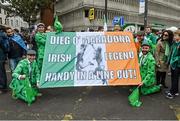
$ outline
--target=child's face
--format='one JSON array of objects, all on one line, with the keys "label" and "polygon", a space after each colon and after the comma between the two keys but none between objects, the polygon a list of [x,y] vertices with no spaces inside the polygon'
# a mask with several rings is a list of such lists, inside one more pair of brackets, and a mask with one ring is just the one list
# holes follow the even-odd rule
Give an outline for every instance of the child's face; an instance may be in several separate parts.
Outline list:
[{"label": "child's face", "polygon": [[180,35],[178,34],[174,34],[174,37],[175,41],[180,41]]}]

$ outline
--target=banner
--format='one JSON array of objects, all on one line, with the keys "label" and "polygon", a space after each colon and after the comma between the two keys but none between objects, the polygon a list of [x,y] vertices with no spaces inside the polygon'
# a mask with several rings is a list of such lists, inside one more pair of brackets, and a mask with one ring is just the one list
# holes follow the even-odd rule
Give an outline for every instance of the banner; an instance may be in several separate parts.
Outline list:
[{"label": "banner", "polygon": [[137,53],[133,39],[132,33],[128,32],[63,32],[58,34],[52,33],[47,33],[47,38],[44,57],[42,70],[40,82],[40,88],[61,87],[91,86],[101,86],[124,85],[138,85],[141,81],[138,62]]}]

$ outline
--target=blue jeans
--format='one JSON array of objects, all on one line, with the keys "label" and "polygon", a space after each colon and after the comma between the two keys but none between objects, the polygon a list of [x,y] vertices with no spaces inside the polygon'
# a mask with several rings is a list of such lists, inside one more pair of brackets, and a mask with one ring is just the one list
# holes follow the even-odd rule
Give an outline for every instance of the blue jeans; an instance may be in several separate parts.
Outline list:
[{"label": "blue jeans", "polygon": [[19,57],[17,58],[9,59],[11,72],[14,71],[18,63],[21,59],[21,57]]}]

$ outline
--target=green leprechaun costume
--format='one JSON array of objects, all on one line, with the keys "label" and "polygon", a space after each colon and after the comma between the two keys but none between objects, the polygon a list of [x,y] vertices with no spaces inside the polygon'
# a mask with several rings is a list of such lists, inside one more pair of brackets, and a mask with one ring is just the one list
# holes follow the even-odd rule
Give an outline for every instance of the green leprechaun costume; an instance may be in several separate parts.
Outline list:
[{"label": "green leprechaun costume", "polygon": [[[139,61],[140,59],[140,72],[143,84],[141,87],[141,92],[144,96],[145,95],[153,93],[160,91],[160,86],[157,86],[156,84],[155,69],[155,64],[156,64],[155,60],[153,56],[150,52],[147,52],[147,54],[143,54],[140,58]],[[150,46],[148,42],[144,42],[142,45],[143,48],[143,46],[147,46],[151,47]]]},{"label": "green leprechaun costume", "polygon": [[142,83],[135,89],[134,90],[129,96],[128,99],[131,105],[135,107],[140,107],[142,103],[142,102],[139,101],[139,96],[140,94],[145,95],[151,94],[156,92],[160,91],[160,86],[158,85],[156,85],[155,70],[155,60],[151,52],[150,51],[150,44],[146,41],[144,41],[141,47],[142,47],[142,55],[139,59],[140,63],[140,74],[142,79]]},{"label": "green leprechaun costume", "polygon": [[39,82],[40,76],[39,70],[37,64],[35,60],[35,54],[36,54],[34,50],[28,50],[27,54],[27,58],[20,61],[17,66],[13,72],[12,76],[12,80],[9,86],[12,90],[12,95],[14,98],[18,98],[23,100],[30,104],[34,101],[36,96],[39,94],[36,85],[38,80]]}]

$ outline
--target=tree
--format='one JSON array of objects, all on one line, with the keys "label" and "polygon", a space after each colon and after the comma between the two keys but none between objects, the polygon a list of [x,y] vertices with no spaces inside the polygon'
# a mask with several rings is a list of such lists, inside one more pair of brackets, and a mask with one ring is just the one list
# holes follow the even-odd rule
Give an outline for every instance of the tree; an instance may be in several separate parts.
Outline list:
[{"label": "tree", "polygon": [[7,13],[7,17],[15,16],[19,16],[23,18],[23,20],[29,23],[29,25],[35,22],[36,20],[37,13],[39,12],[39,8],[36,6],[37,4],[36,0],[8,0],[9,5],[5,7],[2,8],[6,10],[8,14]]},{"label": "tree", "polygon": [[[34,23],[37,19],[36,17],[39,12],[40,12],[40,18],[41,22],[45,23],[46,25],[49,24],[49,20],[53,20],[54,6],[53,8],[54,2],[55,0],[0,0],[1,2],[0,6],[4,9],[8,11],[8,16],[14,15],[15,16],[19,16],[23,18],[23,20],[27,21],[29,24],[30,25]],[[8,1],[9,5],[7,6],[2,5],[2,2],[4,1]],[[47,17],[49,18],[44,17],[46,12],[46,14],[52,14],[48,16],[52,17],[51,18]],[[50,21],[51,23],[52,25],[52,21]]]},{"label": "tree", "polygon": [[42,21],[45,25],[49,26],[47,25],[52,25],[54,16],[54,5],[57,0],[38,0],[37,3],[39,7],[41,12],[40,11],[41,23]]}]

